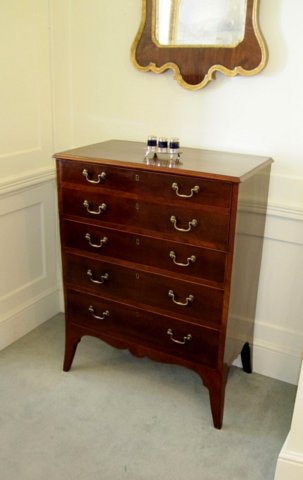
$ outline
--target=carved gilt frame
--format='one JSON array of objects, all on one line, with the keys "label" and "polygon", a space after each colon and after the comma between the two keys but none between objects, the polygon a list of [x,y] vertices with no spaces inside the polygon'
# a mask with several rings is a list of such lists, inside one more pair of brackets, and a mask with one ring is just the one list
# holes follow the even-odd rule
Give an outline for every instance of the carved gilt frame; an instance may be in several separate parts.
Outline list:
[{"label": "carved gilt frame", "polygon": [[147,72],[161,73],[169,69],[173,70],[175,79],[182,87],[192,90],[197,90],[207,85],[211,80],[215,79],[216,70],[228,76],[244,75],[248,76],[257,74],[265,67],[267,60],[267,50],[259,26],[258,20],[259,0],[247,0],[247,5],[244,35],[243,40],[234,46],[198,45],[160,45],[155,36],[156,0],[142,0],[142,12],[140,26],[131,48],[131,59],[134,66],[139,70]]}]

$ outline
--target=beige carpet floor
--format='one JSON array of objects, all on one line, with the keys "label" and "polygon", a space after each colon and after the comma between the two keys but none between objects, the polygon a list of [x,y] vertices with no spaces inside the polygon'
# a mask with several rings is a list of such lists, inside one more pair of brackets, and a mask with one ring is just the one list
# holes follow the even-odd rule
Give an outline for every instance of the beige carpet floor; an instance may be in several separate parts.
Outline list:
[{"label": "beige carpet floor", "polygon": [[146,359],[133,358],[127,351],[117,350],[92,337],[84,337],[79,345],[72,369],[68,374],[62,371],[64,340],[63,315],[58,315],[1,352],[0,359],[0,480],[244,480],[273,480],[278,454],[289,430],[296,391],[294,386],[256,374],[249,375],[234,367],[230,371],[226,393],[224,424],[222,431],[215,430],[212,425],[207,391],[195,373],[177,366],[159,364]]}]

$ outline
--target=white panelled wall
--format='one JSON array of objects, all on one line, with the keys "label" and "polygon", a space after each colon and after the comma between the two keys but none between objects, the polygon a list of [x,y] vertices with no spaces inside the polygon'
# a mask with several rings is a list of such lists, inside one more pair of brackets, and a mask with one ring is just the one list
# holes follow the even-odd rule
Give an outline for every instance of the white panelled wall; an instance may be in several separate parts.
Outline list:
[{"label": "white panelled wall", "polygon": [[[263,248],[263,255],[259,285],[254,336],[253,361],[253,368],[256,372],[291,383],[297,384],[301,365],[303,345],[303,330],[301,326],[301,312],[303,307],[302,286],[303,256],[303,212],[298,209],[283,208],[271,203],[268,208]],[[250,235],[250,222],[258,221],[258,205],[250,213],[243,234]],[[239,359],[236,363],[239,367],[241,363]]]},{"label": "white panelled wall", "polygon": [[[269,61],[266,69],[257,76],[228,78],[221,75],[204,89],[194,92],[184,90],[175,82],[170,72],[158,75],[136,71],[130,61],[130,47],[139,25],[141,0],[12,0],[2,0],[0,10],[0,57],[2,62],[0,81],[1,108],[0,113],[0,232],[0,349],[5,347],[62,309],[57,226],[55,170],[52,155],[55,151],[114,138],[144,141],[149,134],[180,137],[182,145],[272,156],[275,162],[273,166],[257,308],[254,344],[254,371],[294,384],[298,381],[303,349],[302,313],[303,309],[303,123],[302,66],[301,57],[303,4],[301,0],[260,0],[260,24],[269,49]],[[303,446],[291,444],[298,466],[303,465]],[[294,422],[302,433],[303,413],[298,407]],[[252,221],[258,210],[257,204],[251,214]]]},{"label": "white panelled wall", "polygon": [[48,0],[28,0],[24,2],[17,0],[3,0],[0,7],[0,52],[1,64],[0,87],[1,102],[0,117],[0,164],[1,168],[0,187],[0,263],[1,267],[0,284],[0,349],[5,347],[60,311],[60,280],[57,261],[58,243],[56,208],[55,200],[56,196],[54,163],[51,157],[53,148],[50,45],[49,24],[50,20]]},{"label": "white panelled wall", "polygon": [[10,191],[0,190],[0,262],[1,266],[0,289],[0,349],[5,347],[57,313],[59,309],[60,294],[58,282],[57,241],[57,224],[54,201],[55,195],[55,182],[52,174],[39,177],[33,185],[33,179],[23,181],[22,186],[15,187]]}]

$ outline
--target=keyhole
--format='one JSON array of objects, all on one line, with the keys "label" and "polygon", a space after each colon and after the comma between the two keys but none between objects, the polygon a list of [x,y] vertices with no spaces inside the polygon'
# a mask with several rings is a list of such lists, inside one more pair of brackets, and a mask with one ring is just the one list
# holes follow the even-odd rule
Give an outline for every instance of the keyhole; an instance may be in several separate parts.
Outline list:
[{"label": "keyhole", "polygon": [[139,273],[136,273],[136,279],[139,280],[140,278],[140,277]]},{"label": "keyhole", "polygon": [[137,201],[135,207],[137,211],[138,211],[140,207],[138,202]]},{"label": "keyhole", "polygon": [[140,239],[138,238],[136,238],[136,245],[139,246],[140,246]]}]

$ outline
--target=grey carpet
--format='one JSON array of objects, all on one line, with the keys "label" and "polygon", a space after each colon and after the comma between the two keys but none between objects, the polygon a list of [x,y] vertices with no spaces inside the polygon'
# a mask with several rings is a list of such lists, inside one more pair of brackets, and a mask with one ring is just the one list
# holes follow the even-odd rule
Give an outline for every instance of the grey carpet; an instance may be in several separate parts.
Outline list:
[{"label": "grey carpet", "polygon": [[68,374],[62,371],[64,336],[63,315],[58,315],[0,353],[0,476],[1,480],[181,480],[273,480],[277,457],[289,430],[296,391],[294,386],[256,374],[249,375],[236,368],[231,369],[227,386],[223,429],[219,431],[212,428],[208,393],[195,373],[177,366],[159,364],[146,359],[136,359],[126,351],[117,350],[92,337],[84,337],[79,345],[72,369]]}]

